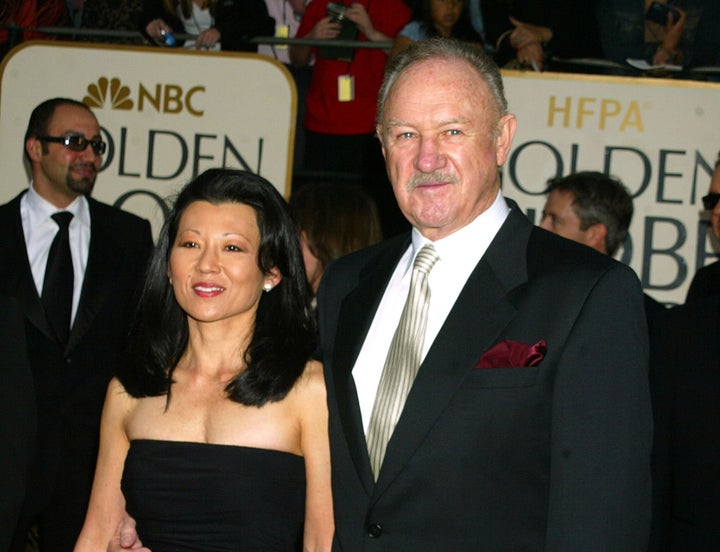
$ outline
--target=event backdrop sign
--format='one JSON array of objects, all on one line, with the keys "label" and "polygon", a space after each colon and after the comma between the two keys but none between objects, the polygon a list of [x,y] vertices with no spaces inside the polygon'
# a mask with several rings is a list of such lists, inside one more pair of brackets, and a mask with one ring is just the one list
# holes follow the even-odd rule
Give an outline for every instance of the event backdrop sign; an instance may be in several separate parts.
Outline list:
[{"label": "event backdrop sign", "polygon": [[600,171],[620,178],[633,195],[635,211],[628,241],[617,257],[634,268],[648,294],[665,303],[682,303],[696,268],[717,259],[713,248],[719,245],[708,237],[707,213],[702,212],[701,196],[706,195],[720,145],[720,84],[678,80],[626,78],[508,71],[503,74],[510,110],[517,116],[518,128],[508,160],[503,171],[503,191],[506,196],[515,199],[535,223],[540,223],[545,199],[543,192],[548,179],[584,170]]},{"label": "event backdrop sign", "polygon": [[[289,192],[297,91],[285,67],[264,56],[50,42],[29,42],[11,51],[0,68],[0,162],[4,171],[0,201],[9,200],[27,185],[28,176],[22,161],[22,139],[32,107],[53,96],[67,96],[85,101],[95,110],[109,145],[94,196],[152,219],[156,232],[162,220],[162,200],[203,169],[218,166],[242,167],[267,177],[286,197]],[[503,176],[504,194],[514,199],[535,223],[539,222],[545,198],[543,191],[548,178],[582,170],[598,170],[621,178],[634,196],[635,213],[628,242],[618,257],[635,269],[646,291],[661,302],[681,303],[696,268],[716,259],[699,200],[707,191],[720,143],[720,84],[676,80],[624,78],[507,71],[503,73],[510,109],[518,118],[518,130]]]},{"label": "event backdrop sign", "polygon": [[29,177],[23,162],[23,138],[32,109],[45,99],[61,96],[84,101],[96,114],[108,147],[93,195],[102,201],[121,206],[151,220],[156,234],[164,217],[165,200],[192,178],[206,169],[220,166],[246,169],[267,178],[285,197],[289,194],[296,116],[296,89],[291,75],[281,63],[260,55],[173,49],[73,44],[58,42],[26,42],[11,51],[0,67],[0,164],[3,168],[3,182],[0,186],[0,202],[5,202],[27,187]]}]

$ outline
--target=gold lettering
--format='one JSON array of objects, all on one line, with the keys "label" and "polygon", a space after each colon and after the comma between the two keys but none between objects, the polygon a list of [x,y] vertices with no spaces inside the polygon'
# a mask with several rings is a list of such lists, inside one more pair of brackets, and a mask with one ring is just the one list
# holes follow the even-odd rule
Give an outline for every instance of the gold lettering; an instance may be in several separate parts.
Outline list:
[{"label": "gold lettering", "polygon": [[155,90],[155,96],[153,97],[147,89],[141,84],[139,86],[138,111],[143,111],[144,101],[146,98],[150,104],[154,107],[156,111],[160,111],[161,85],[156,83]]},{"label": "gold lettering", "polygon": [[564,106],[556,106],[556,96],[550,96],[550,105],[548,111],[548,119],[547,123],[549,127],[554,126],[554,115],[557,113],[561,113],[563,122],[562,121],[563,127],[567,128],[569,125],[570,117],[571,101],[571,97],[566,97],[564,101]]},{"label": "gold lettering", "polygon": [[589,98],[585,97],[579,99],[579,103],[577,115],[577,128],[583,128],[583,120],[587,114],[587,116],[595,114],[595,111],[586,108],[586,104],[590,104],[595,102],[597,100],[594,98]]},{"label": "gold lettering", "polygon": [[205,111],[195,109],[192,104],[192,99],[194,95],[199,92],[205,92],[205,86],[195,86],[188,91],[185,98],[185,105],[189,113],[195,116],[199,117],[203,115]]},{"label": "gold lettering", "polygon": [[620,126],[621,131],[625,130],[626,127],[631,126],[636,127],[639,132],[644,132],[644,127],[641,115],[640,108],[637,101],[632,101],[626,113]]},{"label": "gold lettering", "polygon": [[163,111],[166,113],[180,113],[183,107],[182,100],[182,88],[176,85],[165,85]]},{"label": "gold lettering", "polygon": [[601,102],[599,129],[603,131],[606,127],[607,118],[616,116],[620,113],[621,109],[621,105],[619,101],[607,99],[603,99]]}]

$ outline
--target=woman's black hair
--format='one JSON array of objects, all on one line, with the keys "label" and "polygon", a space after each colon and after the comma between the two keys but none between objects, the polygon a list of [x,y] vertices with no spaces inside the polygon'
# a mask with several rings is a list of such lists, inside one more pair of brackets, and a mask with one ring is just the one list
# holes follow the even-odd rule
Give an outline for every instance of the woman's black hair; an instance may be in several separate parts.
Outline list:
[{"label": "woman's black hair", "polygon": [[257,311],[253,334],[244,356],[246,367],[226,387],[229,399],[245,405],[258,406],[284,398],[302,373],[315,344],[314,318],[310,306],[303,261],[296,229],[285,201],[278,191],[264,178],[246,171],[226,169],[210,169],[197,177],[181,190],[162,229],[147,269],[130,341],[130,350],[126,364],[118,376],[128,393],[135,397],[157,396],[165,394],[170,398],[173,370],[187,347],[189,334],[187,316],[177,302],[167,274],[170,254],[175,241],[181,217],[188,206],[197,201],[205,201],[215,205],[234,203],[247,205],[255,210],[260,235],[257,263],[263,274],[276,267],[283,279],[270,291],[262,294]]}]

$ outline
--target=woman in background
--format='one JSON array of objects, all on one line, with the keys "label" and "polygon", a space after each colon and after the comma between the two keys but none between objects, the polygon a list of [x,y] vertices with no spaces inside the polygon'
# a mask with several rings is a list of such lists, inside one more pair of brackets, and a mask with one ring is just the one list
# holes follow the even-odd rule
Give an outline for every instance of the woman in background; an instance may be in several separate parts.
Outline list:
[{"label": "woman in background", "polygon": [[[269,15],[264,0],[144,0],[143,11],[139,25],[145,34],[156,43],[171,46],[175,45],[198,49],[257,52],[257,45],[247,42],[255,36],[274,36],[275,22]],[[167,38],[175,33],[196,35],[196,39],[183,42]]]},{"label": "woman in background", "polygon": [[470,19],[466,0],[422,0],[413,16],[413,20],[408,23],[399,33],[394,42],[390,55],[392,57],[404,49],[412,42],[433,37],[452,38],[473,43],[482,46],[482,39],[474,29]]},{"label": "woman in background", "polygon": [[313,295],[316,294],[322,275],[329,264],[342,256],[382,241],[382,232],[377,207],[370,195],[360,185],[326,182],[306,183],[290,196],[290,208],[298,228],[307,278]]}]

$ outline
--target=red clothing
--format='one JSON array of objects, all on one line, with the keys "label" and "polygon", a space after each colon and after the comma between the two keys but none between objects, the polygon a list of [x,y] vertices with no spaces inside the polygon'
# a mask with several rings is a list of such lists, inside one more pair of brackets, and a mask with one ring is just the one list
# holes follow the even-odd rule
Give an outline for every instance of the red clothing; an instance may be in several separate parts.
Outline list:
[{"label": "red clothing", "polygon": [[[383,50],[363,48],[357,49],[351,62],[341,61],[320,57],[314,47],[316,61],[313,70],[312,79],[306,100],[306,111],[304,127],[311,131],[324,134],[337,134],[348,135],[373,133],[375,129],[376,102],[387,57]],[[367,10],[374,28],[390,37],[395,37],[409,20],[410,10],[403,0],[358,0]],[[327,5],[330,0],[312,0],[307,7],[296,36],[302,38],[310,32],[317,22],[327,15]],[[342,102],[338,101],[338,78],[342,75],[353,75],[355,95],[354,101]],[[360,32],[357,39],[361,41],[369,40]],[[337,1],[350,6],[349,0]]]},{"label": "red clothing", "polygon": [[[65,0],[26,0],[9,4],[0,11],[0,23],[14,23],[23,28],[50,27],[65,27],[69,25],[67,6]],[[36,39],[53,39],[53,36],[28,30],[22,32],[22,41]],[[0,44],[8,40],[8,31],[3,28],[0,32]]]}]

